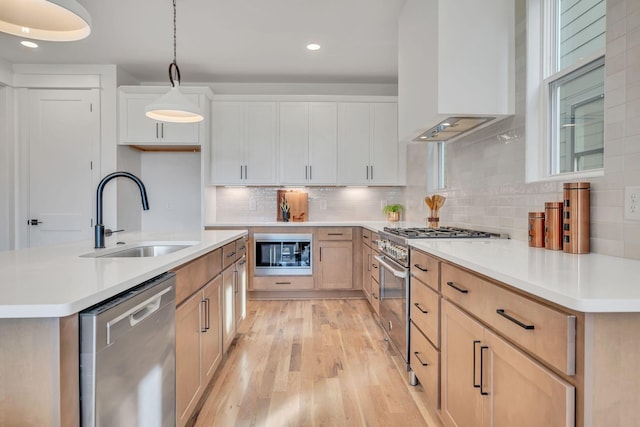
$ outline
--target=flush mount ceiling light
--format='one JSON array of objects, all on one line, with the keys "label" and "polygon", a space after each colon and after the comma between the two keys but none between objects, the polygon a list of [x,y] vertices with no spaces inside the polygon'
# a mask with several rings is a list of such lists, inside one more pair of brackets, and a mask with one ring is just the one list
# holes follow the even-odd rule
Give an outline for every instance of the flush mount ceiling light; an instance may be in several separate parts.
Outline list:
[{"label": "flush mount ceiling light", "polygon": [[22,45],[29,48],[38,48],[38,44],[34,42],[25,40],[24,40],[20,42],[21,44]]},{"label": "flush mount ceiling light", "polygon": [[318,44],[314,43],[311,43],[306,46],[306,47],[308,50],[315,51],[320,49],[322,47]]},{"label": "flush mount ceiling light", "polygon": [[145,113],[147,117],[159,121],[179,123],[193,123],[203,121],[203,116],[200,108],[189,101],[180,90],[180,71],[176,59],[176,0],[173,0],[173,61],[169,66],[169,77],[171,85],[169,92],[159,98],[152,104],[145,108]]},{"label": "flush mount ceiling light", "polygon": [[6,33],[25,38],[50,41],[74,41],[86,38],[91,33],[91,18],[88,12],[84,7],[74,0],[0,0],[0,31]]}]

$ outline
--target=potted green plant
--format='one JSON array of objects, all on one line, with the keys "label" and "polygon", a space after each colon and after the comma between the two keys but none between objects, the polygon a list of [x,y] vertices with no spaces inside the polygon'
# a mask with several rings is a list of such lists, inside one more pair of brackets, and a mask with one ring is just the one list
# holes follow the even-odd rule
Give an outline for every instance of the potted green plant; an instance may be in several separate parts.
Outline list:
[{"label": "potted green plant", "polygon": [[399,221],[400,217],[400,213],[403,212],[404,208],[401,204],[389,204],[391,205],[386,205],[383,209],[383,213],[385,213],[388,221],[395,222]]}]

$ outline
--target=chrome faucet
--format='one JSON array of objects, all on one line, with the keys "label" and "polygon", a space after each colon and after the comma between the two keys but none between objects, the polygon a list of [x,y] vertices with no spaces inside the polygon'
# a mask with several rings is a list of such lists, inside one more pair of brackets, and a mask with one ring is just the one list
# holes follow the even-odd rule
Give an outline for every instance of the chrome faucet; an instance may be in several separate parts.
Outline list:
[{"label": "chrome faucet", "polygon": [[104,177],[100,182],[97,188],[97,213],[96,224],[94,228],[95,244],[95,248],[105,248],[105,228],[103,223],[103,212],[102,205],[103,191],[106,184],[111,180],[118,177],[125,177],[131,179],[138,185],[141,194],[143,210],[148,210],[149,208],[145,186],[139,178],[128,172],[114,172]]}]

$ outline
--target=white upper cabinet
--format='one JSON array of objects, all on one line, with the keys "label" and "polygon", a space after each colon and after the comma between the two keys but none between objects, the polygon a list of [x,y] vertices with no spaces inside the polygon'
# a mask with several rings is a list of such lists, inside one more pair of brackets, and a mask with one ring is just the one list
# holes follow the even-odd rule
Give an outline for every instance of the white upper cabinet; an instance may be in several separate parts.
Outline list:
[{"label": "white upper cabinet", "polygon": [[209,118],[209,90],[205,88],[186,87],[181,89],[187,98],[205,112],[205,118],[203,122],[186,124],[161,122],[146,117],[145,112],[146,107],[168,91],[168,87],[160,86],[120,86],[119,91],[119,143],[127,145],[201,145],[204,141],[208,142],[208,137],[205,132]]},{"label": "white upper cabinet", "polygon": [[273,185],[277,183],[276,163],[277,157],[277,104],[273,102],[258,102],[214,101],[212,111],[211,185]]},{"label": "white upper cabinet", "polygon": [[399,19],[398,91],[399,101],[399,136],[401,141],[410,141],[450,117],[490,117],[498,119],[514,114],[514,33],[515,21],[513,0],[406,0]]},{"label": "white upper cabinet", "polygon": [[279,102],[279,120],[280,184],[295,185],[336,185],[337,178],[337,104],[330,102]]},{"label": "white upper cabinet", "polygon": [[397,185],[399,181],[398,155],[399,149],[397,130],[397,103],[339,103],[339,184],[346,185]]}]

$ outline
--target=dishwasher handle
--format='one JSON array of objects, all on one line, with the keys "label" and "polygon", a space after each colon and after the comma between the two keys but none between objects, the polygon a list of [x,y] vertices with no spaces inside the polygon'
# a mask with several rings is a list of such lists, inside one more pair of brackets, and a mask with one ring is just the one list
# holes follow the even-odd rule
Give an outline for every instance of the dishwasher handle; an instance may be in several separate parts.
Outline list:
[{"label": "dishwasher handle", "polygon": [[168,287],[144,301],[140,303],[106,323],[106,334],[107,346],[116,341],[118,338],[154,313],[160,308],[163,296],[173,290],[173,287]]}]

